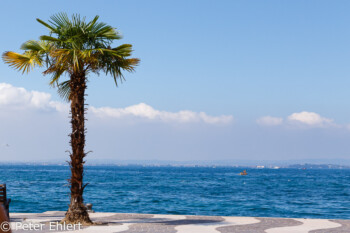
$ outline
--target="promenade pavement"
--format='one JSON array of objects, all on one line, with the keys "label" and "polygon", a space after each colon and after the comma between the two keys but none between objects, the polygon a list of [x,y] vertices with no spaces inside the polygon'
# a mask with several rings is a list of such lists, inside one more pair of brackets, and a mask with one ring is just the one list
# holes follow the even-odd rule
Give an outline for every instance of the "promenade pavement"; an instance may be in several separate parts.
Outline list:
[{"label": "promenade pavement", "polygon": [[350,220],[307,219],[246,217],[229,217],[207,216],[169,215],[109,213],[90,213],[90,217],[96,224],[91,226],[67,225],[56,225],[63,217],[66,212],[56,211],[50,211],[42,213],[11,213],[11,227],[13,232],[23,233],[24,232],[51,232],[100,233],[310,233],[350,233]]}]

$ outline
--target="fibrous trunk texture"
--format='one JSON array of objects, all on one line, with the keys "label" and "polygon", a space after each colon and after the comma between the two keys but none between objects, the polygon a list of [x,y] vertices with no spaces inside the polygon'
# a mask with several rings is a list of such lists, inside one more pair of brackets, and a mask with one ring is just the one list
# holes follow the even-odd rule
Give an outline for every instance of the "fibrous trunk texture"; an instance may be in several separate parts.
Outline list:
[{"label": "fibrous trunk texture", "polygon": [[84,72],[83,74],[72,74],[70,80],[70,87],[71,93],[70,97],[71,103],[71,119],[72,133],[70,134],[71,140],[70,142],[72,150],[70,155],[71,161],[69,162],[71,170],[70,188],[71,192],[71,198],[69,208],[62,222],[75,224],[80,223],[86,225],[92,223],[90,219],[86,208],[83,202],[83,192],[86,185],[83,184],[84,166],[84,158],[86,154],[84,150],[85,142],[85,106],[84,102],[85,100],[86,80]]}]

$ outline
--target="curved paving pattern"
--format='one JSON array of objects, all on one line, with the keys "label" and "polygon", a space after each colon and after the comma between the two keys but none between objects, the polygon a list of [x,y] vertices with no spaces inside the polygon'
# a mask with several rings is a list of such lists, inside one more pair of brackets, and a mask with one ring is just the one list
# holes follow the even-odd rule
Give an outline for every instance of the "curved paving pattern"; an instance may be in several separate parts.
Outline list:
[{"label": "curved paving pattern", "polygon": [[283,226],[285,227],[274,228],[266,230],[266,233],[308,233],[311,231],[320,229],[327,230],[329,231],[327,232],[335,232],[331,230],[342,225],[338,223],[332,222],[328,220],[318,219],[298,219],[298,221],[302,223],[302,224],[298,226],[289,227]]},{"label": "curved paving pattern", "polygon": [[[258,219],[249,217],[220,217],[216,220],[221,220],[216,222],[211,222],[199,224],[181,225],[176,227],[177,233],[184,233],[188,232],[195,233],[216,233],[220,232],[216,229],[219,227],[237,225],[241,225],[252,224],[260,222]],[[214,218],[216,217],[206,217],[207,219]]]},{"label": "curved paving pattern", "polygon": [[265,230],[272,228],[283,226],[295,226],[300,225],[303,223],[293,220],[294,219],[264,218],[255,218],[261,221],[258,223],[251,224],[245,225],[238,225],[223,227],[217,228],[217,230],[221,233],[252,233],[250,232],[259,233],[265,233]]},{"label": "curved paving pattern", "polygon": [[[13,227],[17,223],[41,223],[45,224],[44,229],[34,232],[49,232],[96,233],[94,232],[103,233],[341,233],[350,232],[350,220],[303,219],[269,218],[241,217],[196,216],[172,215],[133,214],[111,213],[91,213],[90,216],[96,225],[84,227],[80,230],[70,231],[53,231],[49,229],[49,222],[57,222],[64,217],[64,212],[51,211],[39,214],[11,213],[11,219]],[[13,229],[13,232],[20,233],[28,232],[28,230]]]},{"label": "curved paving pattern", "polygon": [[130,225],[130,227],[125,231],[121,231],[121,233],[172,233],[176,233],[175,226],[181,221],[182,221],[187,218],[184,216],[168,215],[170,216],[162,215],[157,215],[152,218],[144,219],[145,221],[140,222],[136,223],[132,221],[134,224]]},{"label": "curved paving pattern", "polygon": [[350,221],[348,220],[329,220],[329,221],[340,224],[341,226],[331,229],[327,229],[315,230],[309,232],[311,233],[327,233],[331,232],[338,233],[349,233],[350,231]]}]

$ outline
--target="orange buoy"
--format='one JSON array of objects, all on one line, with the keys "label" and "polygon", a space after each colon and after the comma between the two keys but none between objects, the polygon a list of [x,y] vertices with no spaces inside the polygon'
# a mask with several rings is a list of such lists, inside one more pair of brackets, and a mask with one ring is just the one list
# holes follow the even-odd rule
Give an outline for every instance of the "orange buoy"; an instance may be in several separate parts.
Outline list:
[{"label": "orange buoy", "polygon": [[247,175],[247,173],[245,169],[244,171],[239,174],[241,175]]}]

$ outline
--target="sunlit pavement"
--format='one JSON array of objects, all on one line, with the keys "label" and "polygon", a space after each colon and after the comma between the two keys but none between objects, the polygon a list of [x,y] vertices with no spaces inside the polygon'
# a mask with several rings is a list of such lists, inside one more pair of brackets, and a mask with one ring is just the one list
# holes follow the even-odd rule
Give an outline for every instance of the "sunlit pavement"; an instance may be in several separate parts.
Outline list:
[{"label": "sunlit pavement", "polygon": [[65,212],[59,212],[52,211],[38,214],[16,213],[10,214],[11,220],[11,227],[13,232],[75,232],[124,233],[229,233],[233,232],[242,233],[305,233],[309,232],[314,233],[323,233],[328,232],[335,233],[350,232],[350,220],[305,219],[268,218],[248,217],[229,217],[207,216],[164,215],[140,214],[97,213],[90,213],[90,217],[96,224],[92,226],[68,225],[57,224],[63,217]]}]

